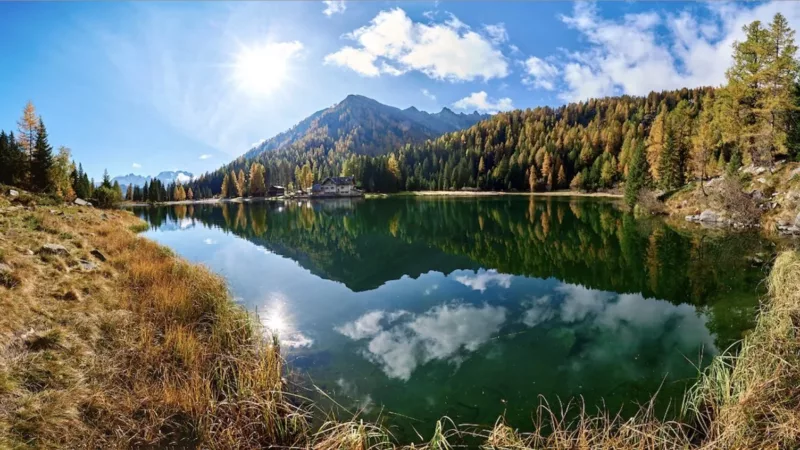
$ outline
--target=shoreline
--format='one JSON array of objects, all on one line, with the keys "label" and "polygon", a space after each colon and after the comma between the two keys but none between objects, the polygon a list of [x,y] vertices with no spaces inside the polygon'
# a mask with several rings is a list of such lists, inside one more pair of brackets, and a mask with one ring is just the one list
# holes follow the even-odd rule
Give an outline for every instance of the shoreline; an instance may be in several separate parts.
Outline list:
[{"label": "shoreline", "polygon": [[556,197],[575,197],[621,199],[624,195],[608,192],[555,191],[547,192],[516,192],[494,191],[438,191],[404,191],[393,193],[365,193],[363,197],[344,196],[328,197],[255,197],[221,198],[160,202],[153,203],[145,202],[136,202],[124,201],[119,204],[120,208],[150,206],[161,206],[230,203],[240,203],[274,201],[307,200],[330,200],[363,198],[368,199],[411,196],[416,197],[480,197],[513,196]]}]

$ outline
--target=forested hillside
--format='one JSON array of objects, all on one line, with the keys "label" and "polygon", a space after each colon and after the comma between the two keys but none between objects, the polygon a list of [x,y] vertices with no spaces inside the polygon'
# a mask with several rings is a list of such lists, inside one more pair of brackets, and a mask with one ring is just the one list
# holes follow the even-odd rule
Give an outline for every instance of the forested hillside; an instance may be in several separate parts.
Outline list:
[{"label": "forested hillside", "polygon": [[456,114],[445,107],[441,112],[433,114],[421,111],[413,107],[403,110],[382,104],[372,99],[358,95],[350,95],[341,102],[331,107],[317,112],[300,122],[289,130],[263,142],[246,153],[243,158],[250,159],[258,157],[261,153],[291,146],[307,150],[320,146],[347,150],[358,154],[377,155],[388,153],[407,143],[420,143],[427,139],[436,137],[444,133],[468,127],[489,116],[476,113],[470,114]]},{"label": "forested hillside", "polygon": [[[246,174],[254,163],[263,166],[267,184],[284,184],[304,188],[328,175],[352,175],[366,191],[430,190],[472,188],[486,190],[604,189],[625,180],[635,160],[633,186],[672,190],[693,179],[703,179],[749,163],[769,164],[776,159],[796,157],[800,143],[798,124],[798,70],[794,32],[779,13],[769,25],[754,22],[744,28],[747,38],[733,47],[734,62],[727,72],[727,84],[717,88],[706,87],[651,93],[645,97],[627,96],[593,99],[556,108],[544,107],[500,113],[465,130],[456,131],[419,143],[414,142],[420,136],[372,129],[370,136],[357,131],[352,138],[333,140],[323,133],[307,133],[296,143],[238,160],[217,171],[199,177],[193,187],[233,196],[248,192]],[[382,155],[362,150],[363,136],[384,139],[387,149],[405,140],[403,147]],[[221,188],[226,174],[231,174],[228,180],[245,180],[240,191],[231,183],[223,193]],[[358,116],[347,116],[349,120],[358,120]],[[350,124],[360,131],[356,122]]]}]

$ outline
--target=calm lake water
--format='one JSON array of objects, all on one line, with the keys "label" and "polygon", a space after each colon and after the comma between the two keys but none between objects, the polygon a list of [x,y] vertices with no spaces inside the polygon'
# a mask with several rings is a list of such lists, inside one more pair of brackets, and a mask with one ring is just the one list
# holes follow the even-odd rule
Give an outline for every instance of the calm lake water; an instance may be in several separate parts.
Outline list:
[{"label": "calm lake water", "polygon": [[266,326],[278,332],[288,361],[305,386],[317,385],[343,406],[372,418],[381,413],[401,439],[413,440],[413,428],[427,430],[435,419],[447,415],[457,423],[492,424],[502,413],[515,428],[532,429],[531,416],[541,397],[556,405],[558,401],[582,396],[590,410],[601,405],[627,413],[659,391],[658,410],[667,411],[696,377],[698,367],[740,339],[753,325],[767,267],[753,259],[769,260],[774,249],[758,235],[676,230],[659,220],[635,220],[611,200],[506,196],[487,198],[404,198],[341,200],[294,203],[271,202],[138,208],[133,211],[153,226],[144,235],[225,276],[236,299],[257,312]]}]

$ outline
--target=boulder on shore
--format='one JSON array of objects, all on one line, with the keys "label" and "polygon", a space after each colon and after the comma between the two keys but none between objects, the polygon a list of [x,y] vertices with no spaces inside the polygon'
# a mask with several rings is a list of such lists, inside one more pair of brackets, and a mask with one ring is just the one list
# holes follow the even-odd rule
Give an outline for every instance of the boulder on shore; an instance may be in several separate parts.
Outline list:
[{"label": "boulder on shore", "polygon": [[62,245],[58,244],[45,244],[39,249],[39,253],[50,254],[59,255],[57,254],[67,255],[69,254],[68,250]]},{"label": "boulder on shore", "polygon": [[11,189],[9,191],[9,196],[12,197],[17,197],[19,196],[19,192],[17,190]]},{"label": "boulder on shore", "polygon": [[714,223],[719,221],[719,217],[717,213],[711,210],[708,209],[701,212],[698,218],[699,221],[704,222],[714,222]]},{"label": "boulder on shore", "polygon": [[103,262],[106,262],[107,259],[103,253],[96,249],[95,249],[91,251],[90,254],[99,260]]}]

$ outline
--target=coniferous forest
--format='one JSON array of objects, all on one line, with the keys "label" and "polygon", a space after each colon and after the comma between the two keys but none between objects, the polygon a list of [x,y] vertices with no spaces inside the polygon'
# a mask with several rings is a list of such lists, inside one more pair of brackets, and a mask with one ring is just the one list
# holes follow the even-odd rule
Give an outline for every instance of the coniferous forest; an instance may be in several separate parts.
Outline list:
[{"label": "coniferous forest", "polygon": [[193,191],[226,197],[248,196],[251,168],[257,164],[267,186],[273,184],[302,189],[329,176],[353,176],[360,187],[369,192],[470,189],[516,191],[543,191],[566,189],[590,191],[607,189],[627,180],[630,191],[647,188],[670,191],[690,181],[708,179],[747,164],[768,165],[779,159],[796,159],[800,148],[800,92],[794,32],[780,13],[769,23],[754,22],[745,27],[746,39],[733,46],[733,63],[726,73],[727,83],[720,87],[706,87],[649,93],[646,97],[626,96],[592,99],[555,108],[547,107],[499,113],[464,130],[452,132],[418,143],[406,143],[387,150],[385,141],[375,141],[372,149],[368,136],[361,136],[357,148],[352,145],[352,136],[339,133],[337,138],[316,129],[276,148],[269,148],[253,156],[252,152],[215,171],[202,175],[190,184]]},{"label": "coniferous forest", "polygon": [[77,198],[93,200],[98,206],[105,207],[115,206],[123,197],[119,184],[112,182],[106,171],[101,182],[98,186],[83,169],[81,164],[76,165],[71,158],[71,150],[63,145],[59,147],[58,152],[54,154],[42,117],[38,115],[32,102],[28,102],[17,124],[17,134],[11,131],[0,130],[0,184],[17,187],[41,194],[50,195],[56,199],[71,202]]}]

